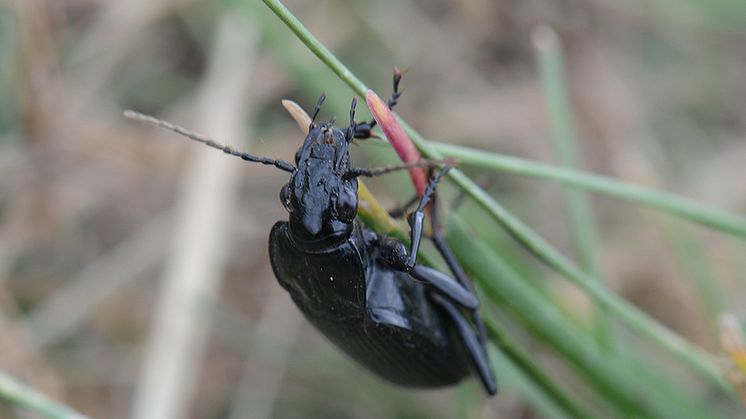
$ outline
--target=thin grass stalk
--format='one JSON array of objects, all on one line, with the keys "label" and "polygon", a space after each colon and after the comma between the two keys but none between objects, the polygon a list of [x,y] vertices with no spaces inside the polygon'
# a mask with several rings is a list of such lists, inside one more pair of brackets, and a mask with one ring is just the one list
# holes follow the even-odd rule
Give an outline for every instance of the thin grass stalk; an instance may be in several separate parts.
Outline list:
[{"label": "thin grass stalk", "polygon": [[[532,407],[540,417],[550,419],[575,419],[575,417],[571,416],[544,393],[540,388],[536,387],[514,363],[502,352],[492,347],[488,347],[489,355],[501,383],[507,383],[504,387],[519,393],[524,399],[526,403]],[[463,387],[465,392],[468,389]],[[472,399],[474,396],[472,390]],[[471,401],[467,399],[466,402]]]},{"label": "thin grass stalk", "polygon": [[492,341],[499,347],[500,351],[511,363],[517,367],[521,374],[535,386],[542,390],[545,395],[561,410],[571,418],[592,418],[593,416],[584,409],[574,400],[570,397],[533,362],[524,354],[510,338],[506,332],[500,327],[498,323],[489,317],[485,317],[484,321],[489,335]]},{"label": "thin grass stalk", "polygon": [[491,198],[480,188],[472,182],[460,171],[451,174],[454,181],[483,208],[519,242],[542,261],[583,289],[598,303],[606,306],[611,314],[637,332],[676,355],[715,385],[728,388],[712,356],[697,348],[664,326],[601,285],[596,279],[584,272],[511,213]]},{"label": "thin grass stalk", "polygon": [[707,325],[712,338],[716,337],[717,318],[725,307],[722,293],[720,288],[713,285],[719,283],[720,278],[715,274],[707,257],[705,246],[694,233],[689,225],[683,225],[673,220],[661,220],[660,225],[666,240],[675,251],[676,257],[683,268],[683,276],[689,282],[694,294],[705,310],[707,317]]},{"label": "thin grass stalk", "polygon": [[[525,247],[552,268],[566,277],[586,291],[597,303],[606,305],[612,314],[642,335],[678,356],[696,371],[721,388],[730,389],[711,356],[698,349],[641,311],[607,290],[593,278],[581,270],[516,217],[495,201],[459,170],[450,170],[449,177]],[[278,0],[262,0],[266,5],[291,29],[306,46],[362,98],[368,88],[305,28],[303,24]],[[433,158],[443,158],[442,154],[429,144],[422,136],[403,120],[397,117],[400,123],[417,147],[427,156]],[[746,236],[746,224],[743,232]]]},{"label": "thin grass stalk", "polygon": [[12,405],[27,409],[46,418],[55,419],[87,419],[87,417],[77,412],[71,408],[49,399],[45,396],[34,389],[22,384],[12,377],[0,371],[0,400],[3,400]]},{"label": "thin grass stalk", "polygon": [[[568,95],[567,80],[563,55],[556,33],[548,27],[539,27],[532,33],[538,59],[548,111],[552,127],[555,147],[562,167],[578,168],[578,154],[576,150],[576,137],[571,105]],[[597,254],[598,240],[595,219],[590,205],[584,192],[577,189],[565,187],[565,191],[573,234],[577,250],[583,269],[593,277],[601,280]],[[605,306],[601,305],[593,314],[594,326],[597,338],[602,346],[610,350],[614,347],[613,327]]]},{"label": "thin grass stalk", "polygon": [[[673,397],[663,392],[650,380],[641,381],[624,359],[606,354],[585,331],[549,302],[545,296],[526,281],[499,255],[492,251],[483,243],[467,233],[468,227],[461,217],[455,215],[450,218],[448,229],[448,239],[457,256],[490,300],[498,304],[542,341],[562,355],[595,391],[603,395],[610,408],[615,409],[619,417],[680,418],[719,417],[717,412],[709,412],[707,407],[682,391],[675,392]],[[666,383],[669,389],[679,389],[675,383]]]},{"label": "thin grass stalk", "polygon": [[554,181],[564,185],[576,187],[645,205],[718,230],[740,238],[746,238],[746,218],[723,210],[702,204],[693,200],[672,194],[590,173],[550,165],[506,155],[446,143],[429,142],[429,146],[448,157],[457,158],[462,165],[509,172]]}]

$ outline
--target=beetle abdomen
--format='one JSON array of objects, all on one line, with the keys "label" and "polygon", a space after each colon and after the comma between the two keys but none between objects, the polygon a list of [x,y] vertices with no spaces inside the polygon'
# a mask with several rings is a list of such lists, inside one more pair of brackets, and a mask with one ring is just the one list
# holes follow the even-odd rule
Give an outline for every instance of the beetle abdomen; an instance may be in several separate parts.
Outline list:
[{"label": "beetle abdomen", "polygon": [[[309,321],[325,336],[348,355],[374,373],[394,383],[415,387],[439,387],[457,383],[469,373],[468,363],[458,340],[428,299],[423,285],[411,279],[407,274],[390,270],[381,264],[376,254],[365,254],[365,244],[360,234],[353,234],[347,241],[325,252],[310,253],[297,249],[290,240],[286,222],[277,222],[273,228],[270,239],[270,257],[272,266],[279,283],[288,291],[295,303]],[[364,227],[355,225],[356,233],[363,231]]]},{"label": "beetle abdomen", "polygon": [[453,345],[439,346],[413,331],[385,324],[361,320],[360,325],[355,326],[348,322],[342,325],[307,317],[325,336],[356,361],[383,378],[401,385],[414,387],[429,388],[451,385],[460,381],[469,373],[468,368],[459,349]]}]

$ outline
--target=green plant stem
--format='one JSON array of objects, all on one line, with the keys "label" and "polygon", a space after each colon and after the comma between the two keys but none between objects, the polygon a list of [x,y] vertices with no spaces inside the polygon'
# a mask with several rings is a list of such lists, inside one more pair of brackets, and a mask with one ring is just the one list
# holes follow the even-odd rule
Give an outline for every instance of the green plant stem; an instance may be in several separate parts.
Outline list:
[{"label": "green plant stem", "polygon": [[22,384],[7,374],[0,372],[0,400],[5,400],[10,404],[22,407],[48,418],[57,419],[86,419],[87,417],[75,411],[68,407],[51,400],[35,390]]},{"label": "green plant stem", "polygon": [[691,284],[692,290],[707,312],[707,321],[713,341],[717,340],[717,332],[716,328],[718,316],[724,311],[723,297],[718,287],[712,287],[719,279],[713,272],[710,262],[706,256],[705,244],[695,236],[689,225],[683,225],[672,220],[660,220],[660,226],[666,240],[675,251],[676,256],[684,270],[684,276]]},{"label": "green plant stem", "polygon": [[501,154],[450,144],[429,142],[430,146],[445,156],[457,158],[461,164],[488,169],[505,171],[518,174],[555,181],[565,185],[576,187],[649,206],[681,217],[742,238],[746,238],[746,218],[734,214],[701,204],[693,200],[645,187],[622,182],[610,178],[566,168],[559,167]]},{"label": "green plant stem", "polygon": [[485,325],[492,340],[499,347],[501,352],[515,365],[519,367],[521,373],[531,380],[532,383],[543,390],[552,400],[572,418],[592,418],[593,416],[588,413],[562,391],[541,369],[519,350],[515,344],[496,322],[490,318],[484,318]]},{"label": "green plant stem", "polygon": [[699,418],[704,414],[689,397],[684,399],[668,397],[650,379],[640,383],[635,371],[627,367],[625,362],[617,356],[610,356],[599,349],[595,340],[587,336],[579,326],[571,321],[556,307],[546,303],[545,297],[518,274],[505,260],[467,232],[469,228],[460,216],[454,215],[449,220],[447,237],[456,255],[480,285],[480,290],[520,322],[537,337],[563,356],[593,388],[602,393],[618,411],[617,417],[676,418]]},{"label": "green plant stem", "polygon": [[[525,403],[530,406],[541,418],[554,419],[574,419],[578,416],[573,416],[559,405],[555,401],[533,382],[528,377],[514,362],[507,357],[505,353],[495,347],[488,347],[489,358],[498,376],[499,383],[506,383],[504,387],[511,393],[515,391],[520,393]],[[586,398],[582,403],[588,403]],[[472,400],[474,393],[472,389]]]},{"label": "green plant stem", "polygon": [[[601,286],[594,278],[585,273],[489,196],[459,170],[451,170],[448,176],[514,237],[541,260],[582,288],[598,303],[606,306],[612,314],[642,335],[675,354],[701,374],[722,388],[729,388],[712,357],[691,345],[680,337],[639,310]],[[355,76],[299,22],[279,0],[262,0],[299,37],[304,44],[359,95],[363,97],[368,88]],[[402,119],[398,118],[399,122],[415,144],[427,156],[433,158],[443,158],[442,154]],[[746,224],[743,233],[746,235]]]},{"label": "green plant stem", "polygon": [[358,94],[362,99],[368,89],[366,85],[360,80],[345,66],[312,34],[305,27],[279,0],[262,0],[313,53]]},{"label": "green plant stem", "polygon": [[[724,379],[712,356],[693,346],[666,327],[662,325],[637,308],[628,303],[607,289],[591,276],[584,272],[520,220],[492,198],[483,190],[459,170],[451,170],[448,175],[458,185],[480,206],[490,214],[510,234],[529,251],[553,269],[561,274],[583,289],[599,304],[603,305],[617,318],[642,335],[675,354],[701,374],[720,387],[726,389],[730,388]],[[425,139],[416,132],[404,120],[399,121],[415,143],[430,158],[443,158],[443,156],[428,144]]]},{"label": "green plant stem", "polygon": [[[566,80],[565,65],[560,45],[555,32],[548,27],[542,26],[534,29],[533,38],[538,59],[555,145],[560,162],[565,167],[574,168],[578,167],[578,158],[575,145],[576,138],[571,105]],[[598,243],[595,221],[591,207],[584,192],[573,188],[565,187],[570,219],[577,250],[583,269],[594,278],[601,279],[596,250]],[[614,347],[612,324],[603,305],[595,311],[593,318],[597,338],[604,348],[610,350]]]}]

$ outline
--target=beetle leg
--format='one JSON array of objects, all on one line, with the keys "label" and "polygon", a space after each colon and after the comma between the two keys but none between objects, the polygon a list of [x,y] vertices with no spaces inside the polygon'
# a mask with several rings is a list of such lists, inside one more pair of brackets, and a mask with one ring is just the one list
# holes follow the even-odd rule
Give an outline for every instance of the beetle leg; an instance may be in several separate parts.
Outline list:
[{"label": "beetle leg", "polygon": [[[436,248],[446,262],[457,281],[466,288],[473,294],[476,294],[473,285],[461,266],[457,261],[452,251],[445,241],[442,232],[436,232],[437,230],[433,228],[434,233],[432,239],[433,242]],[[478,334],[480,341],[484,343],[486,335],[486,329],[483,322],[477,312],[474,310],[472,317],[479,333]]]},{"label": "beetle leg", "polygon": [[[445,260],[451,272],[459,283],[466,287],[474,294],[476,294],[473,283],[466,274],[447,243],[444,237],[441,223],[440,222],[440,211],[437,199],[434,198],[431,213],[431,227],[432,235],[431,239],[441,257]],[[472,313],[472,319],[478,331],[478,337],[482,345],[486,345],[486,340],[487,332],[483,321],[475,309]],[[454,205],[460,204],[455,201]]]},{"label": "beetle leg", "polygon": [[[400,219],[404,217],[412,206],[416,204],[419,200],[419,196],[415,194],[407,202],[403,204],[390,209],[388,212],[391,217],[395,219]],[[466,195],[463,191],[460,191],[456,198],[451,202],[450,207],[452,211],[458,208],[462,203]],[[485,188],[486,186],[486,180],[477,178],[476,182],[480,187]],[[436,202],[432,205],[438,205]]]},{"label": "beetle leg", "polygon": [[417,256],[421,242],[424,228],[425,209],[433,196],[437,185],[442,177],[450,170],[451,166],[445,165],[438,174],[432,178],[426,189],[421,197],[416,211],[411,214],[408,220],[411,229],[410,231],[411,245],[410,250],[403,267],[401,269],[408,272],[415,268]]},{"label": "beetle leg", "polygon": [[475,294],[452,277],[437,270],[423,265],[417,264],[411,269],[407,266],[408,255],[405,245],[398,240],[384,236],[378,236],[376,246],[384,263],[388,266],[397,271],[406,272],[415,279],[425,284],[433,291],[438,293],[465,308],[471,311],[475,311],[478,306],[478,301]]},{"label": "beetle leg", "polygon": [[[392,109],[397,104],[401,94],[399,86],[404,71],[394,68],[393,83],[393,92],[391,97],[387,102],[388,109]],[[373,119],[367,122],[356,124],[354,128],[354,139],[366,139],[371,138],[373,129],[378,123]]]},{"label": "beetle leg", "polygon": [[389,215],[393,218],[398,219],[403,218],[411,207],[419,201],[419,196],[414,195],[411,199],[404,204],[393,208],[388,211]]},{"label": "beetle leg", "polygon": [[413,277],[418,280],[430,285],[441,294],[469,310],[476,310],[479,304],[475,295],[470,291],[451,277],[435,269],[422,265],[418,264],[408,273]]},{"label": "beetle leg", "polygon": [[437,185],[443,176],[452,168],[446,164],[436,176],[432,178],[420,200],[416,211],[411,214],[408,220],[411,228],[410,234],[411,240],[411,246],[407,265],[410,269],[415,266],[416,260],[424,229],[424,225],[425,209],[435,194],[435,190]]},{"label": "beetle leg", "polygon": [[[455,256],[445,240],[442,232],[436,222],[439,218],[437,204],[434,203],[431,213],[431,220],[433,224],[431,228],[433,232],[431,239],[441,256],[445,261],[457,281],[473,295],[477,295],[472,283],[461,266],[456,259]],[[476,308],[471,311],[471,317],[477,331],[477,337],[482,346],[486,347],[486,340],[487,332],[483,321]]]},{"label": "beetle leg", "polygon": [[442,308],[445,313],[452,321],[458,333],[462,343],[487,392],[491,395],[496,394],[497,390],[496,380],[485,348],[471,324],[464,318],[463,314],[446,299],[435,293],[430,293],[430,298],[433,303]]},{"label": "beetle leg", "polygon": [[[474,286],[457,260],[450,247],[447,243],[444,236],[440,219],[440,207],[437,198],[437,192],[433,189],[433,195],[431,209],[431,229],[432,235],[431,239],[437,250],[448,266],[455,279],[464,287],[468,289],[473,295],[476,295]],[[484,323],[475,308],[472,312],[472,319],[477,329],[479,341],[484,345],[486,344],[486,329]]]},{"label": "beetle leg", "polygon": [[[409,170],[418,167],[424,167],[431,168],[443,165],[447,165],[448,161],[427,159],[421,159],[414,162],[383,166],[375,168],[369,168],[353,167],[348,169],[343,175],[344,180],[358,177],[376,177],[402,170]],[[415,198],[415,201],[420,198]]]},{"label": "beetle leg", "polygon": [[[476,295],[473,285],[463,269],[456,259],[452,251],[445,241],[440,224],[440,212],[436,194],[436,187],[442,177],[451,169],[447,164],[439,173],[432,178],[420,200],[417,210],[411,214],[409,221],[411,228],[411,249],[405,266],[410,270],[414,268],[424,228],[425,209],[430,201],[432,201],[430,212],[431,220],[432,240],[436,248],[448,265],[457,282],[464,288],[469,291],[472,296]],[[475,307],[471,309],[473,321],[477,328],[479,342],[485,345],[486,340],[486,328]]]}]

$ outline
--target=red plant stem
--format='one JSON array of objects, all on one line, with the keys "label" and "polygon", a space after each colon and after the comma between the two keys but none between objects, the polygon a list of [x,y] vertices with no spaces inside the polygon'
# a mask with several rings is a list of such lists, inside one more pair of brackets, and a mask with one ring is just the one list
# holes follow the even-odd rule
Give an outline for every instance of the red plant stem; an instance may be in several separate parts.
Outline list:
[{"label": "red plant stem", "polygon": [[[378,125],[382,130],[390,143],[404,163],[413,163],[418,162],[422,157],[391,111],[383,100],[375,93],[371,90],[366,91],[366,103]],[[422,196],[428,184],[428,177],[424,168],[420,167],[414,167],[409,169],[409,173],[418,196]]]}]

